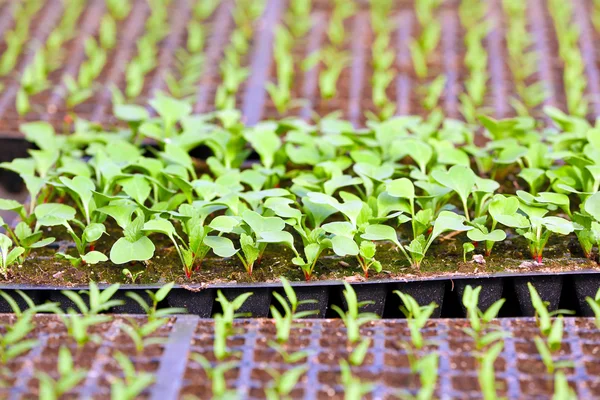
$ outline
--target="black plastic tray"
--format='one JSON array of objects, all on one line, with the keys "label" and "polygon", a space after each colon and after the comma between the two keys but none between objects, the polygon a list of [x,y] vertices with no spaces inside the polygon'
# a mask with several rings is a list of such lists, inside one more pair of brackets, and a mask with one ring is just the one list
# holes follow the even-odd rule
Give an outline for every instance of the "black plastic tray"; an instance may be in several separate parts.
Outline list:
[{"label": "black plastic tray", "polygon": [[[553,310],[559,308],[574,310],[579,316],[593,316],[592,311],[584,300],[588,296],[593,297],[600,286],[600,271],[585,270],[580,271],[553,273],[499,273],[487,275],[457,275],[418,279],[396,280],[378,280],[351,283],[360,301],[369,300],[374,303],[364,307],[363,311],[373,312],[385,318],[398,318],[403,316],[399,310],[400,298],[393,293],[396,289],[409,294],[422,304],[433,302],[439,305],[433,317],[461,317],[465,315],[461,301],[463,290],[468,285],[483,287],[480,297],[480,308],[484,309],[500,298],[508,299],[500,315],[504,317],[533,316],[534,312],[530,299],[527,282],[533,283],[543,299],[550,303],[549,308]],[[161,306],[184,307],[192,314],[205,318],[210,317],[221,308],[215,300],[219,289],[230,299],[246,292],[253,292],[252,296],[247,300],[240,312],[248,313],[253,317],[269,317],[271,305],[278,305],[271,294],[276,291],[284,295],[281,283],[255,283],[249,284],[234,283],[228,284],[193,285],[176,285]],[[336,304],[344,308],[343,291],[343,281],[292,282],[299,299],[315,299],[318,303],[302,306],[306,309],[315,309],[319,311],[318,318],[338,317],[331,309],[331,305]],[[0,289],[11,294],[16,300],[21,297],[13,291],[21,289],[38,304],[49,300],[59,302],[64,309],[74,306],[72,302],[62,294],[62,290],[85,290],[87,286],[67,287],[55,287],[11,284],[0,285]],[[156,290],[162,285],[122,285],[115,296],[126,301],[125,305],[114,308],[113,313],[139,313],[143,310],[125,294],[129,290],[145,296],[147,290]],[[0,300],[0,312],[10,312],[7,302]],[[100,284],[101,288],[108,285]]]}]

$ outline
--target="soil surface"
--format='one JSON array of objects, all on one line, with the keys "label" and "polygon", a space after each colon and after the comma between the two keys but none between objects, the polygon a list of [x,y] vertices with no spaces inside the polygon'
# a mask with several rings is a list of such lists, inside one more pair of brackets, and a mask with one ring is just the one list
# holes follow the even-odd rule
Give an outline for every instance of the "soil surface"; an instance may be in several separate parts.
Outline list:
[{"label": "soil surface", "polygon": [[[99,283],[133,283],[122,271],[126,267],[133,273],[142,272],[136,280],[136,284],[161,284],[173,281],[183,285],[198,285],[224,283],[276,282],[282,275],[291,281],[304,281],[304,276],[300,268],[292,264],[293,253],[288,248],[278,245],[268,244],[261,262],[255,264],[253,274],[249,276],[237,257],[223,259],[209,253],[202,263],[197,263],[196,268],[190,279],[186,277],[175,249],[169,240],[156,233],[151,237],[156,246],[155,256],[150,261],[116,265],[108,262],[92,265],[73,266],[67,261],[54,256],[57,251],[69,252],[76,256],[74,245],[60,228],[47,234],[58,238],[52,247],[33,250],[23,264],[11,267],[7,279],[0,279],[0,283],[12,283],[68,287],[88,284],[91,279]],[[597,261],[584,258],[575,236],[560,237],[552,235],[544,252],[544,259],[541,265],[530,260],[526,241],[520,236],[510,237],[494,246],[492,254],[484,257],[479,248],[475,252],[485,262],[463,261],[461,240],[454,236],[448,235],[434,242],[427,254],[420,270],[412,269],[402,254],[390,245],[378,244],[375,258],[382,263],[383,268],[380,273],[370,272],[366,279],[357,261],[354,257],[339,258],[331,251],[324,252],[316,266],[312,280],[337,280],[360,281],[390,279],[404,280],[424,279],[438,276],[461,275],[486,275],[501,272],[525,273],[530,272],[558,272],[599,269]],[[95,249],[108,255],[112,244],[121,234],[109,225],[107,238],[97,244]]]}]

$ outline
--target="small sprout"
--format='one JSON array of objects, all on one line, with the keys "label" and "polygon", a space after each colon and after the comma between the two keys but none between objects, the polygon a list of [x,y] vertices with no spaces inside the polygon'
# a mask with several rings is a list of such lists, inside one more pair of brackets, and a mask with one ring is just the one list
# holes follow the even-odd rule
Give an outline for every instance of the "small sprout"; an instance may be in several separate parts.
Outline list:
[{"label": "small sprout", "polygon": [[148,388],[154,383],[155,379],[153,374],[146,372],[137,372],[133,364],[127,356],[120,352],[116,352],[114,356],[121,369],[123,372],[123,378],[117,378],[111,382],[111,400],[133,400],[137,398]]},{"label": "small sprout", "polygon": [[160,320],[174,314],[182,314],[188,311],[184,308],[158,308],[160,302],[164,301],[174,285],[174,281],[164,285],[155,292],[146,289],[146,293],[150,299],[151,303],[150,305],[145,299],[135,292],[127,292],[125,295],[135,301],[144,311],[149,321]]},{"label": "small sprout", "polygon": [[358,302],[356,294],[352,286],[345,282],[344,283],[345,288],[343,292],[347,307],[347,311],[345,312],[339,307],[336,305],[332,305],[332,309],[338,314],[343,321],[346,327],[348,341],[351,343],[357,343],[360,339],[360,327],[363,325],[379,318],[375,313],[360,313],[359,309],[364,306],[373,302],[369,301]]},{"label": "small sprout", "polygon": [[138,323],[135,319],[127,318],[128,324],[122,324],[118,327],[131,338],[135,346],[138,353],[142,353],[145,347],[156,344],[161,344],[165,343],[166,338],[156,337],[149,337],[161,327],[167,323],[168,319],[164,318],[151,320],[145,323]]},{"label": "small sprout", "polygon": [[265,390],[267,400],[278,400],[291,399],[290,395],[292,391],[307,370],[307,366],[296,366],[282,373],[275,369],[269,367],[266,371],[274,379]]},{"label": "small sprout", "polygon": [[27,339],[27,335],[32,332],[35,327],[32,321],[33,315],[31,312],[27,312],[18,316],[15,322],[11,325],[5,325],[6,332],[0,339],[0,360],[3,366],[5,365],[10,361],[22,354],[27,352],[38,345],[38,341],[35,339]]},{"label": "small sprout", "polygon": [[367,354],[371,343],[371,338],[366,338],[359,343],[349,356],[349,360],[350,364],[354,366],[358,366],[362,365]]},{"label": "small sprout", "polygon": [[586,301],[592,310],[594,314],[595,318],[595,323],[599,330],[600,328],[600,289],[598,289],[594,298],[589,297],[586,297]]},{"label": "small sprout", "polygon": [[505,303],[505,299],[501,299],[492,304],[484,313],[478,308],[479,299],[479,295],[482,289],[481,285],[474,289],[468,284],[463,293],[462,303],[467,311],[467,316],[471,327],[464,329],[465,333],[472,337],[475,343],[477,350],[481,350],[487,346],[504,338],[507,334],[499,326],[491,324],[492,320],[497,317],[503,304]]},{"label": "small sprout", "polygon": [[231,398],[235,398],[235,393],[227,389],[227,381],[224,375],[229,371],[238,367],[238,362],[234,361],[230,361],[218,364],[214,366],[203,356],[196,353],[191,353],[190,358],[202,367],[211,383],[212,389],[212,397],[218,399]]},{"label": "small sprout", "polygon": [[411,343],[403,342],[400,344],[406,349],[409,362],[412,372],[418,372],[419,362],[417,355],[418,351],[422,350],[429,342],[425,341],[421,332],[429,319],[438,306],[433,302],[425,306],[420,306],[413,297],[400,291],[394,291],[400,298],[403,304],[400,309],[406,318],[411,337]]},{"label": "small sprout", "polygon": [[39,381],[39,385],[40,398],[51,400],[60,398],[69,392],[83,382],[89,372],[82,369],[75,368],[72,356],[69,349],[64,346],[60,347],[58,359],[58,378],[54,378],[47,374],[42,372],[37,374]]},{"label": "small sprout", "polygon": [[467,260],[467,254],[472,252],[475,250],[475,246],[470,242],[467,242],[463,243],[463,260],[466,264]]},{"label": "small sprout", "polygon": [[131,284],[135,284],[135,283],[138,279],[144,272],[143,270],[138,271],[134,273],[131,272],[128,268],[124,268],[123,270],[122,268],[122,273],[125,278],[129,279]]},{"label": "small sprout", "polygon": [[557,371],[554,376],[554,392],[552,400],[577,400],[578,398],[574,390],[570,386],[566,377],[565,373],[562,371]]},{"label": "small sprout", "polygon": [[484,400],[494,400],[499,398],[496,391],[497,387],[494,364],[499,355],[502,351],[504,344],[503,342],[496,342],[482,355],[480,362],[480,367],[478,373],[478,379]]},{"label": "small sprout", "polygon": [[363,382],[357,377],[352,374],[350,367],[345,360],[340,361],[341,374],[342,372],[341,382],[344,388],[344,398],[347,400],[359,400],[364,398],[368,394],[373,391],[374,385],[370,383]]},{"label": "small sprout", "polygon": [[11,239],[7,236],[1,233],[0,234],[0,250],[2,257],[2,261],[0,273],[7,279],[8,275],[9,267],[18,260],[19,257],[25,252],[24,248],[19,246],[13,247],[13,243]]},{"label": "small sprout", "polygon": [[298,301],[294,290],[287,279],[280,277],[287,299],[276,292],[273,292],[273,296],[277,299],[284,311],[283,316],[275,306],[271,306],[271,313],[274,320],[277,331],[277,342],[284,343],[288,341],[291,329],[293,326],[293,321],[302,318],[312,315],[318,314],[318,310],[302,311],[298,312],[297,310],[300,305],[307,304],[316,303],[316,300],[310,300]]}]

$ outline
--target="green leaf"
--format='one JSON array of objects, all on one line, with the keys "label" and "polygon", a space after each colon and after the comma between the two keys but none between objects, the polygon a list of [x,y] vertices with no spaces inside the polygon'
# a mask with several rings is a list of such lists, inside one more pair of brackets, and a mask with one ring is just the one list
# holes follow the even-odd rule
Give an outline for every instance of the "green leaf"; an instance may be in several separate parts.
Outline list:
[{"label": "green leaf", "polygon": [[586,200],[584,208],[586,212],[596,219],[596,221],[600,221],[600,192],[597,192],[591,196]]},{"label": "green leaf", "polygon": [[98,251],[91,251],[86,254],[81,256],[82,260],[88,264],[96,264],[100,262],[104,262],[108,260],[108,258],[102,253]]},{"label": "green leaf", "polygon": [[333,250],[338,256],[343,257],[350,255],[355,256],[359,254],[359,248],[353,239],[349,238],[345,236],[334,236],[331,240]]},{"label": "green leaf", "polygon": [[542,218],[542,224],[550,231],[564,235],[571,233],[575,230],[572,222],[567,220],[563,218],[551,216]]},{"label": "green leaf", "polygon": [[102,235],[102,234],[106,233],[106,229],[104,225],[99,223],[93,223],[85,227],[83,234],[83,237],[88,243],[97,241]]},{"label": "green leaf", "polygon": [[448,211],[442,211],[437,218],[434,224],[433,230],[430,237],[429,242],[436,238],[442,233],[448,231],[467,231],[472,229],[472,227],[464,225],[465,218],[455,213]]},{"label": "green leaf", "polygon": [[473,192],[473,188],[476,180],[476,176],[470,168],[460,165],[453,165],[448,171],[436,170],[432,172],[432,176],[442,185],[449,188],[458,193],[462,201],[466,203],[469,194]]},{"label": "green leaf", "polygon": [[267,243],[282,243],[295,251],[293,236],[289,232],[283,231],[265,231],[260,234],[258,242]]},{"label": "green leaf", "polygon": [[175,229],[173,225],[169,220],[162,218],[156,218],[146,222],[143,227],[144,232],[145,231],[162,233],[171,238],[176,234]]},{"label": "green leaf", "polygon": [[239,226],[239,220],[235,218],[228,216],[218,216],[213,219],[209,225],[209,227],[223,233],[231,233],[235,227]]},{"label": "green leaf", "polygon": [[506,238],[506,234],[503,230],[497,229],[493,231],[488,233],[476,228],[473,229],[468,231],[467,235],[470,240],[477,242],[486,241],[490,241],[497,242],[502,241]]},{"label": "green leaf", "polygon": [[210,247],[217,256],[226,258],[235,255],[238,251],[234,246],[232,241],[227,238],[219,236],[208,236],[204,238],[204,244]]},{"label": "green leaf", "polygon": [[114,106],[114,114],[117,119],[128,122],[139,122],[144,121],[150,118],[150,116],[146,108],[138,105],[131,105],[121,104]]},{"label": "green leaf", "polygon": [[521,205],[517,197],[508,197],[498,194],[493,197],[488,209],[490,214],[494,220],[506,226],[516,228],[526,228],[530,225],[526,218],[522,215],[518,214],[518,210]]},{"label": "green leaf", "polygon": [[118,184],[119,183],[122,187],[124,192],[138,203],[143,205],[149,195],[151,191],[151,187],[146,178],[142,175],[135,174],[134,176],[119,180]]},{"label": "green leaf", "polygon": [[409,179],[405,178],[401,178],[388,182],[386,185],[386,190],[391,196],[403,198],[410,200],[413,200],[415,196],[415,191],[413,183]]},{"label": "green leaf", "polygon": [[61,225],[70,220],[75,218],[76,211],[74,208],[64,204],[56,203],[44,203],[46,204],[41,204],[36,207],[34,213],[37,219],[37,224],[44,226],[52,226]]},{"label": "green leaf", "polygon": [[123,264],[132,261],[143,261],[148,260],[154,256],[155,247],[151,240],[147,236],[143,236],[134,242],[132,242],[123,237],[117,240],[112,247],[110,253],[110,261],[116,264]]},{"label": "green leaf", "polygon": [[247,210],[242,213],[242,218],[245,223],[257,234],[264,232],[271,231],[280,231],[285,228],[285,224],[284,220],[278,217],[264,217],[254,211]]},{"label": "green leaf", "polygon": [[395,229],[389,226],[385,225],[370,225],[365,228],[365,233],[361,234],[361,238],[368,240],[383,241],[388,240],[395,244],[399,247],[401,246],[398,240],[397,235]]}]

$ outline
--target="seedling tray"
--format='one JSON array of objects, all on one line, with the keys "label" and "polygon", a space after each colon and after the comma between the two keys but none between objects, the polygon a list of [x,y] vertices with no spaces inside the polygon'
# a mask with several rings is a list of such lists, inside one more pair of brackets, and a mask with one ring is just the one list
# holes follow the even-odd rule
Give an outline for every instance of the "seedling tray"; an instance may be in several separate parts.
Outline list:
[{"label": "seedling tray", "polygon": [[[67,95],[63,81],[65,76],[76,77],[80,67],[85,60],[85,40],[91,38],[98,39],[101,19],[106,10],[104,0],[89,0],[77,23],[75,35],[62,45],[67,55],[58,69],[48,76],[50,89],[30,98],[32,111],[21,117],[16,113],[15,100],[23,71],[33,62],[36,52],[61,20],[64,11],[60,0],[47,1],[34,17],[29,39],[18,59],[13,73],[0,80],[5,89],[0,96],[0,162],[25,155],[27,145],[18,129],[21,122],[47,120],[60,130],[65,130],[65,117],[71,112],[81,117],[106,125],[115,123],[110,114],[112,85],[124,90],[126,67],[136,54],[136,41],[143,35],[150,8],[145,0],[135,0],[128,16],[117,24],[118,43],[107,55],[107,62],[97,80],[94,95],[71,110],[66,107]],[[315,1],[311,10],[312,27],[308,33],[294,42],[292,52],[297,68],[291,92],[295,98],[305,99],[303,106],[286,113],[285,116],[299,116],[308,119],[314,112],[322,116],[339,109],[357,127],[365,124],[364,112],[375,110],[371,94],[371,79],[373,68],[370,54],[375,36],[369,15],[369,2],[357,2],[357,12],[345,21],[346,38],[341,47],[352,59],[339,78],[337,97],[328,101],[321,100],[318,86],[319,64],[305,71],[298,66],[310,54],[329,45],[326,28],[332,13],[331,2]],[[447,117],[460,118],[459,101],[468,73],[463,61],[465,56],[464,29],[459,21],[458,1],[447,0],[437,9],[435,17],[442,25],[441,39],[427,78],[418,78],[413,69],[409,44],[421,31],[416,20],[413,1],[396,2],[389,20],[397,22],[390,45],[397,56],[392,67],[395,77],[388,89],[388,96],[395,101],[399,115],[426,115],[421,103],[423,96],[415,89],[430,82],[439,74],[444,74],[448,80],[440,104]],[[273,59],[274,28],[283,20],[287,7],[285,0],[268,0],[263,14],[255,22],[249,51],[242,63],[251,73],[238,92],[236,104],[248,126],[269,118],[280,117],[265,89],[265,83],[276,81],[276,70]],[[527,2],[528,31],[532,34],[533,49],[539,56],[536,78],[548,91],[544,104],[566,109],[566,96],[562,79],[564,66],[559,57],[557,40],[546,2],[539,0]],[[490,1],[487,17],[493,27],[483,42],[488,54],[489,92],[482,107],[495,118],[514,116],[510,101],[516,90],[511,80],[505,36],[508,29],[500,1]],[[231,11],[234,6],[233,0],[224,0],[204,23],[207,27],[207,41],[203,49],[204,59],[202,76],[195,83],[194,112],[207,112],[213,109],[215,93],[221,79],[218,67],[235,26]],[[158,44],[157,66],[145,76],[143,92],[133,101],[143,105],[157,91],[166,89],[165,75],[176,70],[176,51],[185,45],[187,34],[186,26],[192,14],[188,0],[178,0],[171,3],[168,21],[169,33]],[[585,95],[590,101],[590,120],[600,113],[600,75],[595,61],[599,36],[590,22],[593,5],[591,1],[574,0],[574,24],[581,27],[580,45],[588,84]],[[4,2],[0,9],[0,37],[12,28],[12,2]],[[537,107],[532,114],[541,118],[541,107]]]},{"label": "seedling tray", "polygon": [[[463,317],[465,311],[462,305],[462,296],[465,286],[482,286],[480,308],[485,309],[501,298],[508,299],[500,314],[505,317],[533,316],[535,311],[531,304],[527,282],[531,282],[544,300],[549,302],[549,309],[554,310],[559,308],[572,310],[581,316],[594,316],[585,299],[594,296],[600,286],[600,272],[592,270],[551,274],[537,273],[499,273],[487,275],[461,275],[443,276],[418,280],[382,280],[351,283],[360,301],[368,300],[374,303],[365,306],[363,310],[375,313],[384,318],[401,318],[402,314],[399,309],[400,299],[393,291],[399,290],[413,296],[420,305],[435,302],[438,306],[433,317]],[[162,306],[185,307],[190,313],[207,319],[220,310],[220,304],[215,301],[218,289],[231,299],[245,292],[253,292],[252,297],[245,303],[240,311],[252,317],[266,317],[270,315],[270,306],[279,304],[272,298],[274,290],[284,295],[280,282],[247,284],[233,283],[198,285],[175,285]],[[330,307],[334,304],[345,308],[342,281],[292,282],[299,299],[317,299],[317,304],[301,306],[305,309],[318,310],[318,318],[337,317]],[[62,294],[61,290],[86,290],[87,286],[67,287],[56,287],[25,285],[2,285],[1,289],[11,294],[17,301],[21,298],[14,290],[22,290],[40,304],[47,300],[59,302],[64,310],[75,305]],[[142,313],[141,308],[124,294],[130,290],[146,297],[146,290],[158,290],[161,285],[122,285],[115,297],[126,302],[123,306],[116,307],[111,311],[118,313]],[[0,299],[0,311],[10,312],[8,304]],[[100,284],[101,288],[108,285]]]},{"label": "seedling tray", "polygon": [[[346,343],[345,328],[340,320],[301,320],[293,330],[290,341],[283,345],[287,352],[306,351],[309,357],[295,365],[286,364],[268,344],[276,336],[273,320],[234,320],[234,335],[229,337],[226,345],[234,354],[224,361],[233,361],[237,365],[225,375],[228,388],[234,390],[243,398],[265,399],[264,389],[273,381],[265,369],[272,368],[281,372],[298,365],[306,365],[307,370],[291,393],[292,399],[343,399],[339,361],[347,358],[354,347]],[[177,316],[159,334],[169,338],[166,344],[147,348],[142,354],[131,356],[137,371],[149,371],[154,374],[156,383],[144,392],[141,398],[169,400],[181,398],[186,395],[209,396],[212,389],[206,374],[199,364],[190,358],[190,354],[197,353],[207,358],[214,366],[218,364],[213,354],[214,322],[193,316]],[[504,339],[504,347],[494,366],[499,395],[511,398],[529,398],[550,399],[554,391],[552,375],[547,374],[532,339],[539,333],[534,318],[496,320],[492,322],[511,334]],[[419,388],[418,375],[411,374],[406,353],[400,342],[411,340],[405,319],[370,322],[361,328],[361,336],[373,339],[363,365],[352,367],[353,375],[374,385],[370,398],[388,398],[401,391],[417,392]],[[478,365],[472,339],[461,330],[469,325],[466,320],[438,319],[429,321],[423,330],[424,336],[431,342],[421,355],[436,352],[439,357],[436,399],[482,398],[477,378]],[[600,377],[598,373],[600,342],[600,332],[590,318],[565,318],[564,340],[554,360],[571,360],[575,366],[564,370],[570,385],[581,399],[600,397]],[[34,320],[40,329],[35,333],[42,344],[16,360],[12,369],[16,383],[0,389],[4,398],[34,398],[36,391],[35,371],[52,372],[56,365],[57,343],[68,344],[69,340],[55,316],[37,315]],[[84,348],[74,367],[92,368],[84,384],[77,387],[72,393],[93,398],[107,398],[111,376],[120,377],[110,356],[116,350],[127,351],[128,339],[118,340],[120,318],[116,317],[113,321],[97,329],[103,340],[98,346]],[[1,314],[0,320],[7,323],[15,317]]]}]

